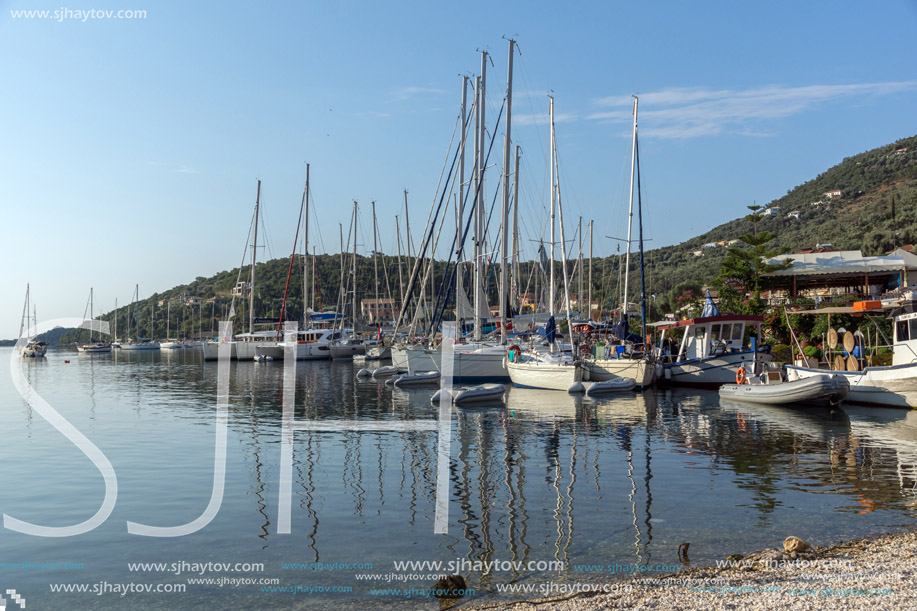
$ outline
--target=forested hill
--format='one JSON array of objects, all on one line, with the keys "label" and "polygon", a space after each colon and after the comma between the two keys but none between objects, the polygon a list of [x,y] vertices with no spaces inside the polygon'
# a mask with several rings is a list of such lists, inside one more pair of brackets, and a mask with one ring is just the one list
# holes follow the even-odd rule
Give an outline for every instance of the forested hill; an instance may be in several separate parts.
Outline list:
[{"label": "forested hill", "polygon": [[[763,209],[779,207],[779,212],[764,217],[757,229],[776,233],[775,247],[795,252],[821,244],[829,244],[838,249],[862,250],[865,256],[882,255],[896,247],[917,242],[917,135],[848,158],[809,181],[788,190],[786,195],[764,205]],[[723,246],[704,246],[733,240],[753,231],[752,223],[744,218],[751,211],[741,208],[733,211],[744,216],[728,222],[681,244],[648,252],[649,273],[656,293],[668,295],[682,282],[706,282],[715,276],[726,252]]]},{"label": "forested hill", "polygon": [[[793,252],[827,243],[841,249],[861,249],[864,255],[881,255],[895,247],[917,241],[917,135],[846,159],[764,207],[779,208],[779,212],[765,217],[757,229],[776,232],[775,247]],[[168,335],[186,337],[199,332],[207,336],[225,314],[239,270],[233,269],[155,294],[136,305],[119,308],[117,327],[119,337],[127,337],[126,325],[129,319],[134,327],[139,323],[141,336],[162,338]],[[655,295],[653,317],[672,311],[681,287],[687,284],[703,284],[716,276],[727,249],[722,246],[705,246],[737,239],[753,230],[751,222],[743,217],[748,211],[740,206],[730,213],[744,215],[683,243],[646,252],[648,293]],[[289,259],[277,259],[257,264],[256,314],[260,316],[279,317]],[[317,283],[316,309],[333,309],[337,304],[340,281],[340,258],[336,255],[319,255],[315,260]],[[380,297],[390,294],[397,300],[401,280],[406,284],[411,270],[404,256],[400,278],[396,256],[379,257]],[[612,296],[619,258],[595,261],[593,297],[603,304],[618,302]],[[373,258],[358,256],[357,267],[358,299],[375,296]],[[291,285],[285,319],[302,318],[302,262],[300,256]],[[186,297],[217,298],[217,303],[185,305]],[[167,302],[172,298],[171,330],[166,333]],[[438,289],[444,263],[438,261],[435,276]],[[237,326],[244,320],[240,303],[236,304]],[[532,262],[526,262],[519,277],[528,277]],[[60,341],[78,341],[75,334],[67,334]],[[101,317],[113,323],[112,312]],[[495,295],[493,279],[490,294]]]}]

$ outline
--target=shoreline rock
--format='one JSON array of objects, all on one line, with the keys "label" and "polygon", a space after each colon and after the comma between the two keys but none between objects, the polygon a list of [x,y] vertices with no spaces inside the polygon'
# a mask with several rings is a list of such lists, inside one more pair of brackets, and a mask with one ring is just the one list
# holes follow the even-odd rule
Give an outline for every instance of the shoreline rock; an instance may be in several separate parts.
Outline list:
[{"label": "shoreline rock", "polygon": [[781,548],[758,550],[738,559],[729,558],[730,565],[722,567],[699,567],[659,576],[634,578],[621,582],[607,582],[610,592],[592,591],[521,601],[473,604],[466,608],[480,609],[584,611],[595,609],[697,609],[707,611],[718,609],[755,610],[762,609],[866,609],[917,608],[917,531],[912,529],[905,532],[859,539],[828,547],[811,546],[797,537],[788,537]]}]

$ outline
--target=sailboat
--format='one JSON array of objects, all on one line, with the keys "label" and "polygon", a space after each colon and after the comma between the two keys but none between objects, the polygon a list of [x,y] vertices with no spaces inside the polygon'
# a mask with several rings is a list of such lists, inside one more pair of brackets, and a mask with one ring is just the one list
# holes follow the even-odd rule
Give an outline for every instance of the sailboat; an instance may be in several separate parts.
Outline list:
[{"label": "sailboat", "polygon": [[169,337],[170,333],[170,312],[172,299],[168,297],[167,306],[167,318],[166,333],[167,339],[159,344],[162,350],[171,350],[182,349],[184,346],[181,341]]},{"label": "sailboat", "polygon": [[16,345],[21,357],[26,358],[40,358],[45,356],[48,347],[48,343],[31,337],[37,332],[37,315],[34,315],[32,322],[29,322],[30,292],[30,287],[27,283],[27,288],[19,335],[19,339]]},{"label": "sailboat", "polygon": [[[111,343],[102,342],[101,338],[94,341],[92,336],[93,330],[92,326],[90,326],[90,334],[89,343],[87,344],[78,345],[77,350],[82,353],[110,353],[112,349]],[[91,287],[90,291],[89,304],[90,320],[94,321],[93,308],[93,288]]]},{"label": "sailboat", "polygon": [[554,97],[549,97],[550,146],[551,152],[551,205],[550,209],[551,227],[551,244],[552,250],[549,307],[551,314],[545,327],[545,334],[551,349],[548,353],[533,349],[522,351],[517,345],[507,349],[506,368],[514,386],[550,390],[581,391],[584,371],[583,366],[570,354],[554,350],[556,331],[556,324],[553,312],[555,304],[554,293],[554,245],[555,209],[560,213],[561,248],[563,261],[565,306],[568,329],[572,336],[573,327],[570,314],[569,284],[567,275],[563,215],[558,191],[556,151],[554,124]]},{"label": "sailboat", "polygon": [[[142,351],[159,350],[161,345],[149,338],[141,338],[139,328],[139,319],[137,322],[136,339],[121,343],[120,349],[130,351]],[[139,299],[139,284],[135,286],[135,291],[133,301],[134,309],[136,313]],[[153,331],[152,309],[151,307],[150,330],[151,335]],[[128,323],[128,327],[130,327],[131,318],[129,315]],[[130,328],[128,328],[128,336],[130,333]]]},{"label": "sailboat", "polygon": [[[228,342],[231,346],[230,352],[232,360],[253,360],[259,347],[274,346],[278,344],[276,334],[273,330],[259,331],[254,331],[255,320],[254,309],[256,254],[260,205],[261,179],[257,183],[256,199],[253,216],[253,235],[251,260],[250,281],[247,288],[243,282],[237,282],[233,297],[233,305],[231,305],[229,319],[235,315],[234,304],[236,294],[243,298],[246,287],[249,292],[249,323],[247,332],[237,334],[233,337],[220,337],[218,341],[208,341],[203,346],[204,360],[217,360],[219,356],[219,344]],[[241,268],[239,274],[241,276]]]},{"label": "sailboat", "polygon": [[[354,200],[353,221],[352,269],[351,273],[352,291],[352,310],[351,323],[353,328],[349,334],[343,327],[339,334],[329,346],[332,360],[344,360],[351,359],[356,355],[365,354],[365,347],[362,341],[356,337],[358,325],[357,314],[356,265],[357,221],[358,204]],[[346,291],[341,294],[346,296]]]},{"label": "sailboat", "polygon": [[[618,351],[619,346],[606,345],[604,354],[587,354],[583,361],[587,374],[587,379],[599,382],[611,381],[621,377],[633,378],[642,389],[654,384],[656,376],[656,365],[649,350],[639,353],[628,352],[622,337],[621,347],[622,351]],[[629,210],[628,223],[627,250],[622,315],[625,321],[628,311],[628,287],[632,221],[633,215],[635,177],[639,171],[638,158],[637,120],[638,98],[634,95],[633,112],[633,128]],[[640,249],[642,262],[642,208],[640,214]],[[644,315],[645,321],[645,290],[641,290]],[[638,198],[638,207],[641,203],[638,180],[637,184]]]}]

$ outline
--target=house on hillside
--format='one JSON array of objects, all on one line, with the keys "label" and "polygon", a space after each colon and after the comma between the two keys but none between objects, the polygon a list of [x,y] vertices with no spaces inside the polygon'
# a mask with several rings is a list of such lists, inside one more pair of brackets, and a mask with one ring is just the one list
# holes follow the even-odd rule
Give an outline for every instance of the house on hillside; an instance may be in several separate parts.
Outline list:
[{"label": "house on hillside", "polygon": [[815,206],[820,206],[826,203],[822,200],[820,200],[818,201],[812,202],[808,205]]},{"label": "house on hillside", "polygon": [[903,155],[907,153],[908,152],[908,148],[906,147],[902,147],[904,148],[896,149],[894,152],[895,155]]},{"label": "house on hillside", "polygon": [[800,216],[800,211],[792,211],[787,214],[787,218],[792,218],[796,220],[798,220]]},{"label": "house on hillside", "polygon": [[715,248],[718,246],[716,242],[711,242],[703,245],[703,248]]},{"label": "house on hillside", "polygon": [[776,206],[764,209],[762,212],[762,216],[775,216],[780,214],[780,208]]},{"label": "house on hillside", "polygon": [[693,256],[698,257],[703,255],[703,251],[701,250],[696,250],[692,252]]},{"label": "house on hillside", "polygon": [[823,196],[828,199],[831,199],[836,197],[838,198],[842,196],[842,194],[841,190],[837,189],[836,190],[832,190],[824,193]]}]

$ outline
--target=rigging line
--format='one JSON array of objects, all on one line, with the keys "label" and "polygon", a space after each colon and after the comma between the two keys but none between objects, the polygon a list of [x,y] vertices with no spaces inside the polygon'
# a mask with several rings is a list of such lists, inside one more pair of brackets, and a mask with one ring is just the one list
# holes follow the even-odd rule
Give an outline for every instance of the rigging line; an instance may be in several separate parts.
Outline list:
[{"label": "rigging line", "polygon": [[[244,262],[248,252],[248,247],[251,240],[252,234],[254,228],[255,218],[254,211],[253,211],[248,234],[243,251],[242,259],[239,267],[236,282],[234,286],[238,286],[241,278],[242,270],[244,266]],[[229,312],[234,314],[234,305],[236,296],[235,291],[233,291]]]},{"label": "rigging line", "polygon": [[[464,229],[461,244],[463,248],[468,232],[471,227],[471,223],[478,199],[478,193],[483,187],[484,181],[483,177],[478,183],[475,189],[474,198],[475,203],[470,208],[469,213],[468,222],[463,225]],[[496,136],[496,134],[493,134],[491,140],[484,162],[484,167],[486,168],[492,151]],[[450,291],[454,290],[454,275],[458,265],[453,268],[453,274],[448,287],[447,290]],[[504,105],[502,106],[496,121],[498,125],[505,107],[505,98],[504,101]],[[446,306],[443,306],[438,318],[440,319]],[[435,322],[436,326],[432,329],[438,329],[439,322]],[[447,300],[449,295],[447,295],[444,304]],[[431,325],[435,323],[431,320]],[[477,317],[477,312],[474,313]],[[455,162],[453,161],[453,167]]]},{"label": "rigging line", "polygon": [[296,231],[289,263],[288,272],[278,324],[276,337],[279,341],[280,334],[284,319],[285,309],[293,267],[294,260],[298,243],[299,233],[305,206],[302,202],[296,227]]},{"label": "rigging line", "polygon": [[[433,218],[433,211],[432,206],[424,232],[423,245],[423,252],[416,258],[409,282],[408,288],[403,297],[402,307],[400,309],[398,318],[394,327],[394,333],[396,333],[403,319],[417,280],[421,258],[426,255],[426,249],[432,237],[432,232],[430,229],[430,219]],[[451,176],[456,164],[461,147],[457,147],[449,172],[450,177]],[[441,197],[436,212],[437,219],[446,194],[444,192]],[[462,117],[457,117],[456,124],[460,121]],[[451,150],[451,140],[449,148]]]}]

